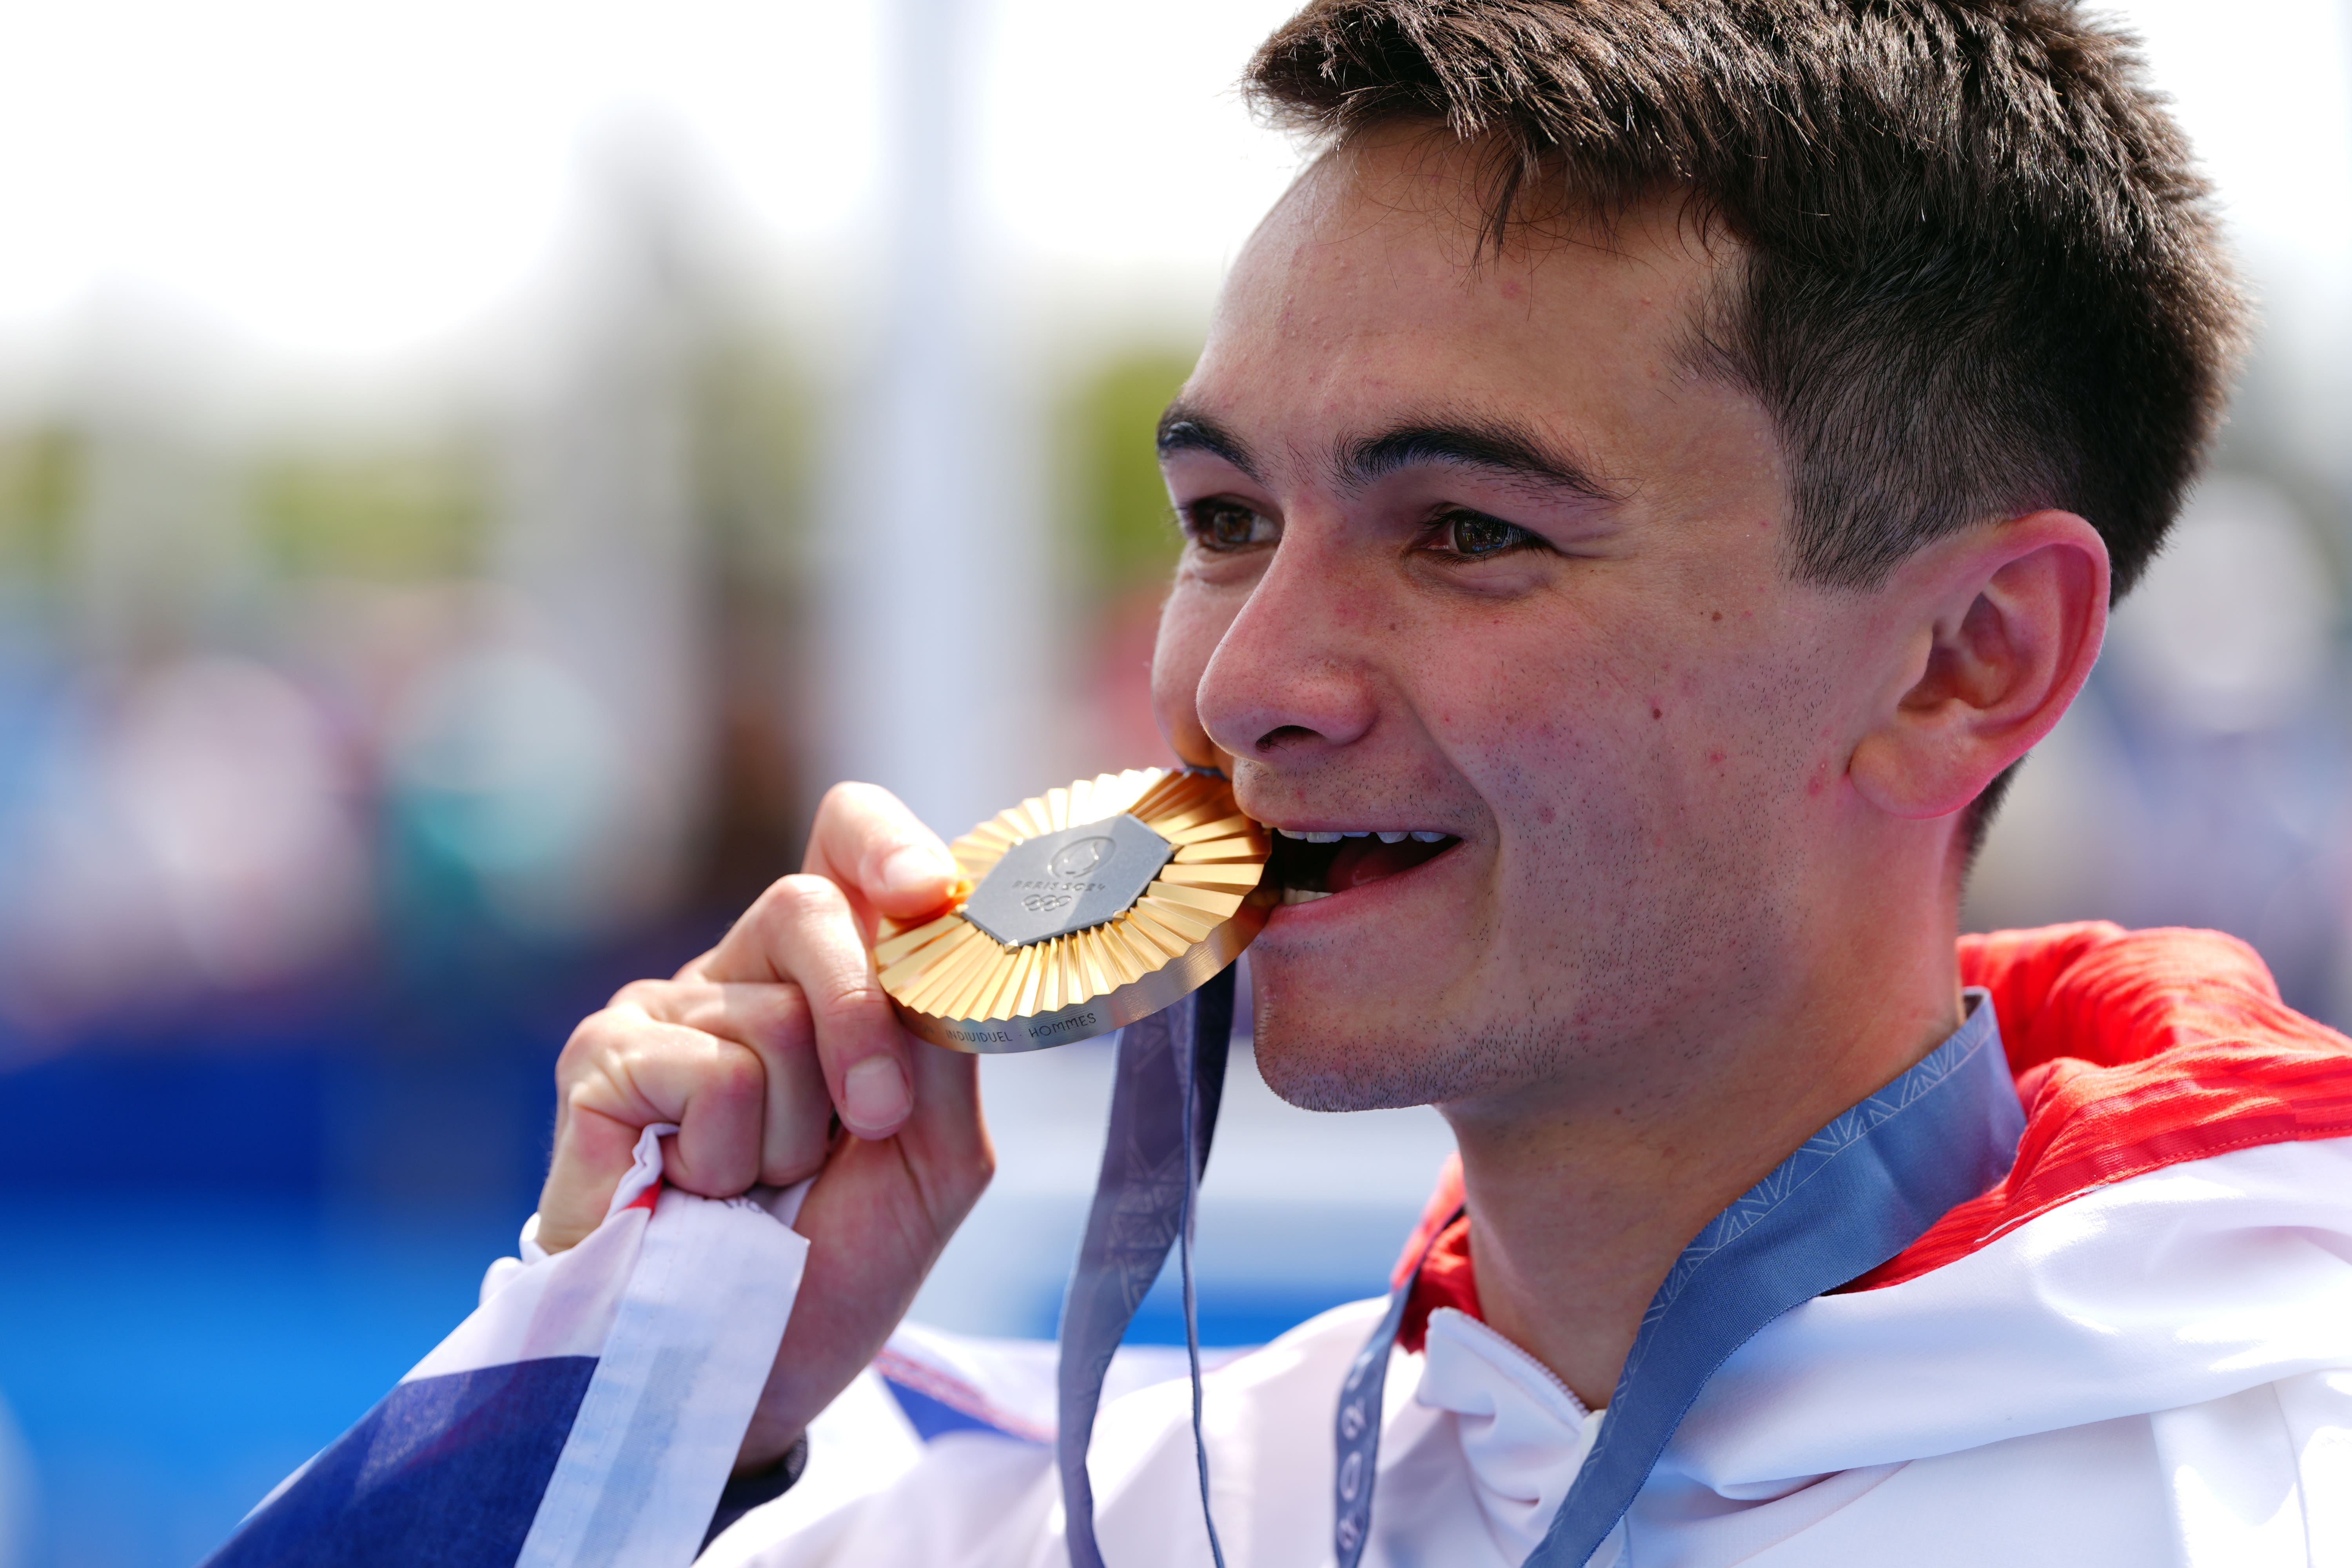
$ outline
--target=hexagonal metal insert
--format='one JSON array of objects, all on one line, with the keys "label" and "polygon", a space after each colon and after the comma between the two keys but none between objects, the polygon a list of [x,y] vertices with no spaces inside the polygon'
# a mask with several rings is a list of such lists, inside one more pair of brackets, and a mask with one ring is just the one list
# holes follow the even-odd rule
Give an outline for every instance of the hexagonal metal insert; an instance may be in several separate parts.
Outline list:
[{"label": "hexagonal metal insert", "polygon": [[986,933],[1007,946],[1026,945],[1081,931],[1111,920],[1133,904],[1172,855],[1175,847],[1135,816],[1121,816],[1040,836],[1013,846],[987,874],[964,906],[963,915]]}]

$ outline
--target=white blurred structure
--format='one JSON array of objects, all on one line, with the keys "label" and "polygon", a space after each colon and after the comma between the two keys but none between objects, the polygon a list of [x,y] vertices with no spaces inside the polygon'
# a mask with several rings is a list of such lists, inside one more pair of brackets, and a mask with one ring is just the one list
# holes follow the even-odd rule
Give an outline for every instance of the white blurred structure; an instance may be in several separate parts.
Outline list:
[{"label": "white blurred structure", "polygon": [[1001,448],[1007,437],[1005,377],[980,359],[982,289],[971,191],[976,85],[964,67],[985,19],[981,0],[887,0],[884,11],[880,295],[868,374],[859,376],[832,461],[818,557],[827,590],[823,680],[832,734],[823,754],[836,774],[886,784],[947,837],[1051,781],[1031,774],[1022,694],[1038,686],[1047,600],[1035,590],[1045,509],[1007,504]]},{"label": "white blurred structure", "polygon": [[520,923],[574,935],[624,930],[675,904],[707,805],[714,748],[712,607],[704,521],[696,511],[691,398],[704,343],[707,279],[690,201],[694,174],[662,141],[641,138],[605,143],[601,203],[551,354],[530,386],[509,461],[510,502],[497,536],[494,574],[531,610],[527,643],[449,672],[451,702],[485,704],[468,721],[530,773],[510,775],[512,810],[542,815],[509,841],[504,863],[490,869],[495,898]]},{"label": "white blurred structure", "polygon": [[2297,508],[2276,486],[2241,473],[2211,475],[2195,492],[2154,568],[2116,616],[2105,657],[2141,700],[2189,731],[2222,735],[2267,731],[2287,721],[2311,702],[2331,672],[2340,625],[2340,593],[2336,574]]}]

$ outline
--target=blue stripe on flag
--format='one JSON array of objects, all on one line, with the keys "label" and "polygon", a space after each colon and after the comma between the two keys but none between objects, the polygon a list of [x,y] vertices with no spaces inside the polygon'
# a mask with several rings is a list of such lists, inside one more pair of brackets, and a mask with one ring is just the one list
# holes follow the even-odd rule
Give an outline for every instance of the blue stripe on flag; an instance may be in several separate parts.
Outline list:
[{"label": "blue stripe on flag", "polygon": [[1003,1436],[1019,1436],[891,1378],[884,1381],[921,1440],[927,1443],[945,1434],[959,1431],[977,1431]]},{"label": "blue stripe on flag", "polygon": [[512,1568],[598,1362],[593,1356],[538,1359],[403,1383],[247,1521],[206,1568]]}]

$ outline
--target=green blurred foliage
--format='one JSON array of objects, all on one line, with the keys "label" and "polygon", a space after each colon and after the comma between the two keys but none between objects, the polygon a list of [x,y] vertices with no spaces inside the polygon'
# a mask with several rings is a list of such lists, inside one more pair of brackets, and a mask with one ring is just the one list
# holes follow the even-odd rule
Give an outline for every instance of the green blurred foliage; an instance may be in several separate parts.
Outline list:
[{"label": "green blurred foliage", "polygon": [[38,577],[52,577],[62,569],[74,518],[80,506],[85,482],[86,449],[79,433],[59,426],[34,428],[0,436],[0,572]]},{"label": "green blurred foliage", "polygon": [[805,515],[815,459],[816,411],[813,395],[785,349],[751,333],[721,336],[698,360],[691,391],[693,483],[696,500],[711,539],[721,592],[740,598],[792,590],[804,574]]},{"label": "green blurred foliage", "polygon": [[1078,387],[1067,408],[1065,420],[1073,486],[1073,520],[1091,587],[1111,594],[1166,580],[1181,543],[1157,464],[1154,437],[1160,415],[1192,371],[1199,351],[1158,345],[1126,349],[1107,361]]},{"label": "green blurred foliage", "polygon": [[402,582],[449,580],[477,573],[498,497],[489,452],[472,442],[452,441],[413,447],[284,453],[265,457],[251,470],[249,495],[256,537],[273,565],[285,575]]}]

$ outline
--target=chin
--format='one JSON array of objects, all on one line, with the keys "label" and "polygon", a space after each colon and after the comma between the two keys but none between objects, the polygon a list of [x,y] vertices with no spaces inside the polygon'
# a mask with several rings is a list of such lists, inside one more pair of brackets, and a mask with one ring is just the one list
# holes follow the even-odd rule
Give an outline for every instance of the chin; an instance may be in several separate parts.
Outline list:
[{"label": "chin", "polygon": [[1400,1016],[1395,1011],[1373,1018],[1354,1008],[1317,1010],[1288,1005],[1261,991],[1256,999],[1254,1025],[1255,1062],[1264,1081],[1279,1098],[1300,1109],[1320,1111],[1353,1111],[1447,1103],[1487,1095],[1541,1076],[1550,1055],[1531,1035],[1498,1037],[1493,1028],[1466,1021]]}]

